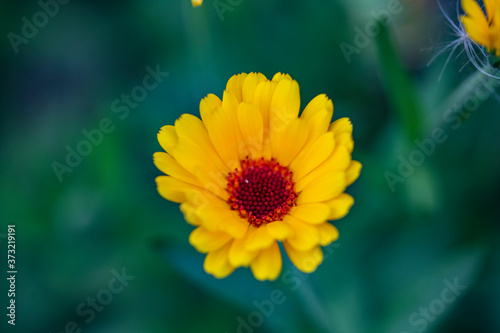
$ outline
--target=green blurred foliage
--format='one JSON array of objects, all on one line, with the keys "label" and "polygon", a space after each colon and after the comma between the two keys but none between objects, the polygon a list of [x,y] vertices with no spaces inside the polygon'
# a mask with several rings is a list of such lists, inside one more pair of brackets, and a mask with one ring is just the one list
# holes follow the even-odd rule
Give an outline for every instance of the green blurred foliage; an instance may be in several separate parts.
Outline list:
[{"label": "green blurred foliage", "polygon": [[[346,61],[340,43],[354,45],[358,28],[363,31],[374,19],[372,11],[387,10],[393,1],[223,1],[232,9],[220,15],[214,5],[222,1],[206,0],[202,7],[192,8],[189,0],[72,1],[59,7],[59,11],[15,52],[7,36],[11,32],[21,34],[23,16],[30,20],[42,9],[36,1],[0,3],[3,40],[0,55],[3,77],[0,122],[0,248],[5,255],[7,224],[16,224],[17,306],[16,327],[9,326],[2,312],[1,332],[62,332],[71,320],[84,332],[237,332],[242,317],[245,321],[279,289],[286,299],[253,331],[258,332],[482,332],[500,332],[499,246],[500,226],[500,162],[499,99],[497,94],[464,111],[463,118],[443,118],[456,103],[453,92],[466,86],[476,71],[464,57],[453,57],[441,80],[437,81],[446,55],[426,66],[433,53],[451,38],[447,24],[433,1],[400,1],[401,11],[395,14]],[[152,153],[161,150],[155,136],[161,126],[173,123],[183,112],[198,115],[199,100],[210,92],[220,96],[227,81],[234,73],[258,71],[270,78],[277,72],[289,73],[300,83],[302,107],[317,94],[326,93],[335,103],[335,119],[348,115],[354,124],[355,158],[364,164],[360,179],[348,190],[357,201],[348,217],[334,223],[340,230],[340,240],[326,250],[327,258],[313,275],[300,275],[286,262],[280,279],[270,283],[255,282],[248,269],[240,269],[227,279],[217,280],[202,271],[203,257],[187,244],[190,230],[176,204],[165,201],[156,192],[154,178],[161,173],[152,164]],[[67,145],[74,150],[85,138],[83,131],[97,129],[106,117],[114,127],[75,168],[58,179],[52,162],[66,163]],[[141,83],[148,70],[157,66],[170,74],[126,115],[113,112],[112,103]],[[413,140],[427,142],[439,128],[447,139],[436,143],[429,154],[391,189],[386,176],[423,150]],[[89,309],[88,297],[104,296],[115,271],[124,270],[134,278],[93,316],[78,314],[77,309]],[[443,289],[456,280],[467,287],[449,304],[441,302]],[[418,311],[430,306],[442,312],[428,319]],[[1,283],[2,307],[6,313],[8,283]],[[455,1],[443,2],[455,19]],[[6,260],[1,260],[2,271],[6,271]]]}]

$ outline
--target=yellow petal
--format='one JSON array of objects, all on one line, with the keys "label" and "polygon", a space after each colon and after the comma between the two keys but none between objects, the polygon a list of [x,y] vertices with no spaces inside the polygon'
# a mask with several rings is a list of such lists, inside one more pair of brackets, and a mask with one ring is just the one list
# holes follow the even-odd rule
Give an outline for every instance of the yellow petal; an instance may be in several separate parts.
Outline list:
[{"label": "yellow petal", "polygon": [[228,257],[231,264],[236,267],[242,266],[246,266],[250,265],[251,261],[256,257],[259,252],[258,250],[253,251],[246,249],[245,243],[247,239],[247,234],[241,238],[234,240],[231,246]]},{"label": "yellow petal", "polygon": [[[324,94],[320,94],[311,100],[305,108],[300,117],[305,120],[309,120],[314,114],[325,109],[328,113],[333,114],[333,104],[331,100]],[[331,123],[329,119],[328,124]],[[331,115],[330,118],[331,120]]]},{"label": "yellow petal", "polygon": [[228,219],[223,221],[223,223],[219,224],[219,230],[223,231],[235,238],[239,238],[243,236],[246,232],[249,226],[245,223],[239,218],[233,216],[232,219]]},{"label": "yellow petal", "polygon": [[203,0],[191,0],[192,2],[192,6],[195,7],[201,6],[203,2]]},{"label": "yellow petal", "polygon": [[324,134],[328,129],[330,124],[333,113],[333,102],[324,94],[316,96],[313,100],[311,100],[302,113],[300,118],[307,121],[309,130],[307,142],[310,143],[314,142],[317,138]]},{"label": "yellow petal", "polygon": [[233,118],[225,108],[218,107],[210,114],[206,114],[204,120],[207,129],[211,140],[219,155],[230,171],[240,167],[239,159],[240,160],[238,149],[238,142],[236,139],[236,133],[234,127]]},{"label": "yellow petal", "polygon": [[321,177],[313,181],[309,184],[304,189],[298,196],[297,200],[297,204],[301,204],[318,202],[325,201],[329,200],[337,196],[344,191],[346,187],[346,183],[345,174],[342,172],[334,172],[332,173],[328,173]]},{"label": "yellow petal", "polygon": [[467,33],[471,39],[480,44],[486,47],[490,50],[492,45],[491,46],[491,41],[490,37],[488,23],[485,18],[484,21],[480,19],[470,18],[472,17],[463,16],[462,19],[462,23]]},{"label": "yellow petal", "polygon": [[319,234],[317,228],[314,226],[306,223],[290,215],[285,217],[283,222],[287,223],[293,230],[293,236],[287,237],[286,241],[290,243],[294,247],[298,249],[303,251],[311,249],[319,244]]},{"label": "yellow petal", "polygon": [[[179,164],[192,174],[196,174],[195,170],[200,169],[204,170],[207,175],[210,172],[220,172],[220,170],[217,170],[216,166],[211,163],[210,156],[197,144],[190,140],[179,140],[175,148],[173,148],[170,154]],[[200,179],[202,182],[204,181]]]},{"label": "yellow petal", "polygon": [[230,236],[224,233],[216,231],[211,231],[203,227],[199,227],[194,230],[190,233],[189,240],[190,244],[194,247],[200,252],[205,253],[218,249],[224,245],[231,240]]},{"label": "yellow petal", "polygon": [[336,148],[330,156],[322,163],[314,169],[301,179],[296,180],[295,191],[302,191],[309,184],[313,181],[329,173],[334,172],[345,172],[349,166],[351,162],[351,154],[345,146],[341,146]]},{"label": "yellow petal", "polygon": [[265,76],[263,74],[259,73],[251,73],[246,76],[246,77],[243,83],[242,90],[242,99],[244,102],[253,103],[253,102],[254,95],[257,85],[263,81],[267,80]]},{"label": "yellow petal", "polygon": [[216,109],[221,106],[222,102],[216,95],[212,94],[208,94],[207,96],[200,101],[200,114],[203,121],[205,123],[206,118],[210,116],[214,111]]},{"label": "yellow petal", "polygon": [[346,171],[350,164],[352,160],[351,158],[351,154],[348,147],[341,145],[336,148],[330,157],[322,165],[322,167],[330,171]]},{"label": "yellow petal", "polygon": [[167,125],[162,127],[157,135],[157,138],[161,146],[166,152],[170,154],[172,150],[177,144],[178,140],[178,136],[176,132],[175,127],[171,125]]},{"label": "yellow petal", "polygon": [[[234,130],[235,140],[235,144],[237,148],[240,144],[244,143],[242,135],[240,130],[238,118],[237,113],[238,108],[240,103],[232,91],[226,90],[223,95],[222,104],[222,108],[226,111],[224,111],[231,119],[233,124],[232,127]],[[239,155],[240,159],[244,159],[246,157]],[[238,152],[239,154],[239,149]]]},{"label": "yellow petal", "polygon": [[205,258],[204,264],[204,268],[206,272],[213,275],[217,278],[224,278],[230,274],[234,271],[235,267],[230,264],[228,260],[228,255],[229,249],[231,244],[229,243],[224,246],[214,251],[208,253]]},{"label": "yellow petal", "polygon": [[[491,24],[491,23],[495,17],[496,16],[498,15],[498,11],[500,10],[500,3],[496,0],[483,0],[483,2],[486,8],[487,17],[488,19],[488,23]],[[496,20],[498,21],[500,18],[497,17]]]},{"label": "yellow petal", "polygon": [[290,165],[290,169],[294,171],[294,178],[298,180],[306,175],[315,168],[325,161],[332,153],[335,145],[333,133],[329,132],[323,135],[319,138],[313,143],[305,147],[293,161]]},{"label": "yellow petal", "polygon": [[185,140],[189,140],[200,147],[202,151],[204,151],[206,156],[208,156],[212,164],[218,168],[216,169],[223,171],[228,170],[220,158],[211,141],[204,123],[198,117],[188,114],[184,114],[175,121],[175,128],[181,142]]},{"label": "yellow petal", "polygon": [[348,186],[350,185],[359,177],[362,166],[360,162],[356,161],[352,161],[348,168],[346,172],[346,185]]},{"label": "yellow petal", "polygon": [[462,0],[462,7],[464,11],[467,15],[468,16],[475,19],[484,18],[486,21],[485,15],[478,3],[474,0]]},{"label": "yellow petal", "polygon": [[306,145],[308,145],[314,142],[321,136],[326,133],[329,127],[332,115],[326,108],[322,110],[318,111],[311,116],[307,121],[308,127],[308,134],[307,138]]},{"label": "yellow petal", "polygon": [[327,219],[330,213],[330,209],[328,205],[321,203],[309,203],[311,204],[306,204],[293,207],[290,212],[290,214],[298,219],[311,224],[317,224],[324,223]]},{"label": "yellow petal", "polygon": [[293,229],[287,224],[282,221],[277,221],[270,223],[267,225],[267,229],[270,235],[274,238],[278,240],[283,240],[292,235],[293,235]]},{"label": "yellow petal", "polygon": [[467,16],[461,16],[462,23],[466,31],[471,39],[480,44],[486,46],[489,51],[491,51],[492,45],[492,41],[489,30],[489,26],[493,19],[494,19],[492,11],[495,10],[496,4],[492,1],[484,1],[488,15],[487,19],[483,11],[477,2],[473,0],[462,0],[462,7]]},{"label": "yellow petal", "polygon": [[271,101],[270,116],[270,129],[273,136],[277,132],[281,132],[285,130],[288,123],[293,119],[298,117],[300,106],[300,93],[298,84],[295,80],[283,79],[277,83],[277,85]]},{"label": "yellow petal", "polygon": [[336,227],[331,224],[327,222],[324,223],[317,226],[319,232],[320,246],[324,246],[328,245],[339,238],[339,233]]},{"label": "yellow petal", "polygon": [[198,210],[196,213],[200,221],[200,224],[210,230],[215,231],[221,231],[226,233],[235,238],[240,238],[244,236],[248,228],[248,224],[239,217],[236,212],[229,209],[229,206],[225,207],[217,207],[214,205],[208,205]]},{"label": "yellow petal", "polygon": [[329,206],[330,212],[327,220],[335,220],[339,219],[343,217],[347,214],[354,203],[353,197],[346,193],[342,193],[337,197],[324,203]]},{"label": "yellow petal", "polygon": [[492,1],[494,0],[486,2],[491,7],[490,11],[495,13],[491,15],[491,22],[490,31],[491,49],[495,50],[495,55],[500,58],[500,3],[498,0]]},{"label": "yellow petal", "polygon": [[180,208],[180,209],[184,215],[185,220],[189,223],[196,226],[199,226],[201,222],[196,214],[196,210],[197,210],[194,205],[188,202],[181,203]]},{"label": "yellow petal", "polygon": [[292,80],[291,76],[289,74],[277,73],[273,76],[272,81],[275,82],[279,82],[283,80]]},{"label": "yellow petal", "polygon": [[227,184],[226,176],[227,174],[227,170],[221,170],[218,166],[214,165],[210,154],[203,150],[191,140],[179,140],[178,144],[172,151],[171,155],[176,159],[179,164],[196,177],[202,186],[204,188],[210,191],[224,199],[228,199],[228,193],[224,190]]},{"label": "yellow petal", "polygon": [[296,118],[289,123],[283,133],[274,133],[271,140],[271,144],[274,155],[277,161],[284,166],[288,166],[297,155],[299,154],[305,143],[307,138],[307,125],[305,121],[298,118]]},{"label": "yellow petal", "polygon": [[231,91],[234,95],[239,104],[242,100],[242,89],[244,81],[248,74],[244,73],[240,73],[242,74],[235,75],[230,78],[226,86],[226,91]]},{"label": "yellow petal", "polygon": [[237,111],[239,125],[245,145],[239,148],[243,150],[240,155],[247,155],[255,159],[257,159],[261,157],[263,145],[263,122],[261,113],[254,105],[246,103],[241,103]]},{"label": "yellow petal", "polygon": [[157,188],[160,195],[166,199],[177,203],[181,203],[189,200],[198,195],[202,196],[202,190],[199,188],[190,184],[184,182],[178,179],[168,176],[160,176],[156,178]]},{"label": "yellow petal", "polygon": [[200,186],[200,184],[194,175],[190,173],[179,164],[173,157],[166,153],[162,152],[156,152],[153,156],[154,163],[159,170],[168,175],[193,185]]},{"label": "yellow petal", "polygon": [[269,116],[271,101],[274,94],[275,88],[276,90],[277,83],[271,81],[265,80],[260,82],[255,89],[253,100],[253,104],[260,110],[262,114],[263,124],[265,129],[269,131]]},{"label": "yellow petal", "polygon": [[283,244],[286,251],[290,259],[295,266],[301,271],[305,273],[311,273],[316,270],[317,266],[323,261],[323,253],[319,247],[315,247],[307,251],[300,251],[294,248],[289,242],[285,241]]},{"label": "yellow petal", "polygon": [[329,131],[333,132],[336,136],[343,133],[347,133],[352,134],[353,129],[352,124],[349,118],[345,117],[338,119],[330,124]]},{"label": "yellow petal", "polygon": [[282,267],[282,259],[279,247],[277,242],[273,242],[271,246],[265,249],[261,250],[257,257],[252,261],[250,266],[255,278],[261,281],[266,280],[275,280],[279,275],[281,271]]},{"label": "yellow petal", "polygon": [[337,120],[332,123],[329,128],[329,131],[334,133],[335,141],[337,147],[343,145],[347,147],[350,153],[353,150],[354,144],[352,137],[352,124],[349,119],[344,117]]},{"label": "yellow petal", "polygon": [[267,228],[267,224],[263,224],[258,228],[253,227],[249,227],[249,234],[247,235],[247,239],[245,243],[246,248],[251,251],[257,250],[269,247],[274,241],[275,243],[275,238],[268,232]]}]

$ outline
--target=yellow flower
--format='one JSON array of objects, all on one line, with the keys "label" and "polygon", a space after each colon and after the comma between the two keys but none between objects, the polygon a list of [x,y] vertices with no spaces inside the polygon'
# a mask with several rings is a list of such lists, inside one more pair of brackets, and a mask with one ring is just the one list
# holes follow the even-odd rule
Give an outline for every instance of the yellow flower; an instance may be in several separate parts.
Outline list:
[{"label": "yellow flower", "polygon": [[500,0],[483,0],[486,10],[486,14],[480,6],[475,0],[462,0],[462,6],[466,15],[462,17],[462,22],[465,29],[470,38],[477,43],[486,47],[489,53],[490,52],[496,51],[496,56],[500,56]]},{"label": "yellow flower", "polygon": [[203,0],[191,0],[192,2],[193,7],[201,6],[203,2]]},{"label": "yellow flower", "polygon": [[276,279],[282,268],[282,258],[278,242],[282,242],[284,249],[297,268],[304,272],[313,272],[323,259],[322,247],[338,239],[338,230],[326,220],[338,220],[347,214],[355,200],[343,191],[360,176],[361,163],[350,159],[353,148],[352,125],[346,117],[330,123],[333,113],[333,103],[324,95],[319,95],[310,102],[299,117],[300,99],[298,83],[288,75],[278,73],[270,81],[261,73],[244,73],[230,77],[221,100],[211,93],[200,102],[201,119],[189,114],[182,115],[174,124],[162,127],[158,135],[159,143],[166,152],[154,153],[154,164],[168,176],[159,176],[156,180],[159,193],[168,200],[179,203],[187,221],[196,227],[189,237],[190,243],[200,252],[207,253],[204,263],[204,270],[218,278],[227,277],[236,267],[249,266],[258,280]]}]

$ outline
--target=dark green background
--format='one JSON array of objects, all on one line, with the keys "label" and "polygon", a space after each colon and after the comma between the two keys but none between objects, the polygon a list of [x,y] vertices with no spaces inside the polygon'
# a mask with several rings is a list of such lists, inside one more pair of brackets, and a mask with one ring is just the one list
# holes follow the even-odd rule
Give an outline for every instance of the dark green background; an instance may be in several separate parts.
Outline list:
[{"label": "dark green background", "polygon": [[[434,1],[401,1],[401,10],[347,62],[339,46],[344,42],[355,46],[356,29],[375,22],[370,12],[388,9],[388,1],[231,1],[235,5],[220,18],[214,6],[215,0],[206,0],[202,7],[193,8],[188,0],[72,1],[59,7],[59,12],[15,53],[7,34],[21,34],[23,16],[31,20],[41,7],[34,1],[0,3],[2,84],[0,127],[0,277],[6,275],[6,225],[16,224],[16,327],[7,326],[8,284],[1,277],[1,332],[63,332],[66,324],[74,320],[83,332],[236,332],[239,317],[246,319],[278,288],[285,298],[254,332],[369,332],[394,333],[423,331],[424,324],[412,325],[409,319],[415,311],[438,304],[447,281],[467,286],[433,321],[425,320],[425,332],[500,332],[500,255],[498,241],[500,234],[500,161],[499,100],[494,96],[466,111],[464,123],[443,121],[443,115],[462,110],[471,87],[467,81],[477,73],[464,56],[453,56],[441,80],[437,81],[447,54],[426,66],[433,54],[454,38]],[[336,222],[341,238],[328,249],[328,257],[313,275],[301,276],[286,261],[281,278],[272,283],[255,281],[248,269],[240,269],[228,279],[217,280],[202,271],[202,256],[187,243],[190,227],[176,205],[158,196],[153,179],[161,173],[152,164],[152,153],[161,150],[155,136],[161,126],[171,123],[184,112],[199,115],[198,103],[208,92],[221,96],[226,82],[234,73],[258,71],[270,78],[277,72],[288,73],[299,82],[303,108],[314,96],[325,92],[335,103],[334,119],[348,115],[354,124],[355,156],[364,166],[359,180],[347,190],[357,200],[348,217]],[[81,163],[59,181],[52,167],[54,161],[65,163],[67,145],[74,149],[85,137],[81,131],[96,129],[103,118],[110,118],[114,127]],[[142,83],[147,68],[158,66],[170,75],[122,120],[111,109],[113,101]],[[406,160],[419,149],[414,140],[427,141],[438,127],[447,136],[404,181],[396,184],[393,192],[385,179],[386,171],[397,175],[401,157]],[[113,278],[112,270],[121,271],[136,277],[92,320],[75,312],[81,303],[103,291]],[[456,20],[455,1],[445,2],[446,11]]]}]

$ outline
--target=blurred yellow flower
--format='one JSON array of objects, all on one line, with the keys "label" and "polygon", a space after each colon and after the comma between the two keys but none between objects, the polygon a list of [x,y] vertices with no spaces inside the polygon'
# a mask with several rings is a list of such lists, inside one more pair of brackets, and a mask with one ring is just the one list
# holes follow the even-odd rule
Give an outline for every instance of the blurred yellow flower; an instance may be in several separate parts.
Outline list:
[{"label": "blurred yellow flower", "polygon": [[193,7],[201,6],[203,2],[203,0],[191,0],[192,2]]},{"label": "blurred yellow flower", "polygon": [[204,264],[204,270],[218,278],[226,277],[239,266],[250,266],[255,278],[262,280],[272,280],[278,277],[282,268],[282,260],[279,242],[283,243],[284,249],[295,266],[303,272],[313,272],[323,259],[322,247],[338,239],[338,230],[326,220],[338,220],[347,214],[355,200],[343,191],[358,178],[362,164],[351,159],[353,147],[352,126],[348,118],[342,118],[330,124],[333,113],[333,105],[326,95],[319,95],[310,102],[299,117],[300,99],[299,84],[288,75],[279,73],[269,80],[261,73],[243,73],[231,77],[221,99],[211,93],[200,102],[201,119],[189,114],[182,115],[174,124],[162,127],[158,135],[159,143],[166,152],[154,153],[154,164],[167,175],[156,178],[158,192],[168,200],[179,203],[187,221],[196,227],[189,237],[190,243],[200,252],[207,253]]},{"label": "blurred yellow flower", "polygon": [[495,56],[500,56],[500,0],[483,0],[485,7],[485,12],[475,0],[462,0],[462,6],[466,15],[462,16],[462,22],[469,37],[477,43],[486,47],[489,53],[495,51]]}]

